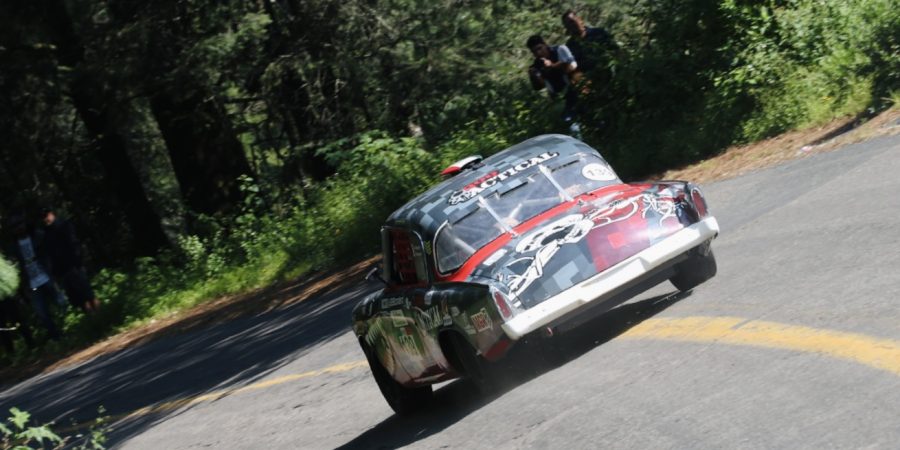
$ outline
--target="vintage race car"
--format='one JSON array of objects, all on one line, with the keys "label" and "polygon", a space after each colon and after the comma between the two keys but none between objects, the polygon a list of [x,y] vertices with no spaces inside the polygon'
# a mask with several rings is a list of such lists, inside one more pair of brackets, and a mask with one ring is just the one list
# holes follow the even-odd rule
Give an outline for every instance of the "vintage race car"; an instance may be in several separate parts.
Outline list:
[{"label": "vintage race car", "polygon": [[467,158],[444,171],[453,176],[393,212],[382,229],[383,271],[369,274],[385,283],[385,288],[369,295],[353,309],[353,327],[375,379],[390,406],[399,414],[409,413],[430,399],[432,384],[461,376],[470,378],[478,387],[489,388],[492,380],[488,364],[504,356],[517,341],[540,335],[550,335],[608,310],[647,289],[666,280],[684,292],[715,276],[716,264],[710,244],[720,231],[716,219],[710,215],[700,188],[682,180],[624,184],[598,152],[581,141],[562,135],[543,135],[521,143],[481,161],[479,157]]}]

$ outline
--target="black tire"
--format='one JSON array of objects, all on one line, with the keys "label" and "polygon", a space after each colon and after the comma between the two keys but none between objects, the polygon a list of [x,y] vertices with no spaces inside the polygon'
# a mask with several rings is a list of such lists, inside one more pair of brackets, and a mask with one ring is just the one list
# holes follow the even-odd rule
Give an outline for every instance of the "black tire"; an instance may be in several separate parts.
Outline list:
[{"label": "black tire", "polygon": [[364,343],[361,344],[374,378],[382,394],[389,405],[397,414],[402,416],[410,414],[420,409],[432,399],[433,393],[431,385],[427,386],[412,388],[405,387],[392,378],[380,362],[375,354],[374,350]]},{"label": "black tire", "polygon": [[670,278],[670,282],[678,289],[683,292],[688,291],[715,276],[717,269],[715,257],[709,241],[691,250],[688,259],[675,266],[676,274]]},{"label": "black tire", "polygon": [[462,371],[465,377],[472,382],[481,393],[485,394],[493,392],[498,388],[498,383],[495,372],[491,370],[490,363],[476,352],[476,351],[462,336],[457,333],[450,333],[449,340],[453,350],[455,358],[452,358],[460,365],[457,369]]}]

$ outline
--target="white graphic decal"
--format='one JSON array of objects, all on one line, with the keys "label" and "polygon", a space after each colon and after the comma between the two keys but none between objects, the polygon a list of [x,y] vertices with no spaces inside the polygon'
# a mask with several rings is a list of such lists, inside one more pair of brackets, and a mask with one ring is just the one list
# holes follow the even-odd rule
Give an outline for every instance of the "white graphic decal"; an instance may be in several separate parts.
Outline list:
[{"label": "white graphic decal", "polygon": [[592,163],[585,165],[582,169],[582,174],[585,178],[596,181],[612,181],[617,179],[617,177],[610,167],[599,163]]},{"label": "white graphic decal", "polygon": [[500,249],[494,253],[484,260],[483,264],[489,266],[495,263],[505,255],[507,251],[504,249]]},{"label": "white graphic decal", "polygon": [[502,181],[515,175],[529,168],[542,163],[558,156],[558,152],[546,152],[524,161],[519,162],[512,167],[502,172],[493,171],[466,186],[461,190],[452,193],[449,198],[448,202],[451,206],[466,202],[476,197],[478,194]]},{"label": "white graphic decal", "polygon": [[642,217],[646,218],[649,211],[657,213],[660,217],[658,224],[662,226],[663,221],[670,218],[677,218],[676,213],[676,206],[674,201],[670,198],[663,198],[649,194],[643,194],[643,201],[645,208],[642,213]]},{"label": "white graphic decal", "polygon": [[[632,218],[640,208],[637,201],[639,196],[612,202],[607,206],[583,213],[569,215],[531,233],[521,240],[516,247],[516,253],[535,253],[531,256],[516,258],[503,266],[512,273],[504,278],[501,271],[500,281],[505,283],[509,289],[511,297],[517,298],[538,279],[544,274],[544,268],[563,245],[580,242],[591,230]],[[511,268],[516,265],[528,263],[524,271],[518,272]]]},{"label": "white graphic decal", "polygon": [[485,308],[482,308],[479,312],[471,316],[470,317],[472,323],[477,331],[478,332],[483,332],[492,329],[493,324],[491,319]]}]

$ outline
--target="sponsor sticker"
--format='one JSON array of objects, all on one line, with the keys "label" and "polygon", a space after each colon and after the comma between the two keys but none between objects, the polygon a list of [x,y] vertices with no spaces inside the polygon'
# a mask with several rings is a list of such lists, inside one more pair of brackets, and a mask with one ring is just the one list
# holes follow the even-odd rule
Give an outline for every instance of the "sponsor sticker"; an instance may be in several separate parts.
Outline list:
[{"label": "sponsor sticker", "polygon": [[519,173],[531,167],[535,166],[558,156],[558,152],[546,152],[529,159],[517,163],[502,172],[494,171],[487,174],[466,186],[462,189],[451,193],[448,202],[451,206],[466,202],[474,198],[480,193],[502,181],[514,176]]},{"label": "sponsor sticker", "polygon": [[585,178],[596,181],[612,181],[617,178],[614,172],[606,165],[598,163],[592,163],[585,165],[582,169],[582,174]]},{"label": "sponsor sticker", "polygon": [[484,307],[479,312],[475,314],[470,316],[471,321],[478,333],[492,329],[492,321],[488,313]]},{"label": "sponsor sticker", "polygon": [[406,304],[406,298],[402,297],[392,297],[390,298],[386,298],[382,299],[381,304],[381,309],[387,309]]},{"label": "sponsor sticker", "polygon": [[392,320],[394,327],[403,327],[407,325],[407,320],[406,318],[401,310],[390,310],[390,316]]},{"label": "sponsor sticker", "polygon": [[398,340],[401,346],[407,353],[412,354],[420,354],[419,350],[414,337],[411,335],[411,331],[407,329],[404,329],[405,333],[398,336]]},{"label": "sponsor sticker", "polygon": [[434,307],[424,311],[420,310],[421,314],[421,320],[423,325],[426,330],[431,330],[438,327],[442,324],[443,320],[440,311],[437,307]]}]

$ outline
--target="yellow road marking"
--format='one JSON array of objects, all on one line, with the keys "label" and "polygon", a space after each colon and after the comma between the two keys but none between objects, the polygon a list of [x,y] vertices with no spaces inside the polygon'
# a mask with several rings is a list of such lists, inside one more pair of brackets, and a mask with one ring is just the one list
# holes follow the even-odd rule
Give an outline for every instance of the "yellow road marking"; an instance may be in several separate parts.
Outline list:
[{"label": "yellow road marking", "polygon": [[209,401],[214,401],[232,395],[258,390],[285,383],[326,374],[344,372],[361,367],[367,367],[367,362],[363,360],[340,364],[317,370],[288,375],[272,379],[237,388],[223,390],[201,395],[162,403],[142,408],[127,414],[122,418],[128,418],[133,416],[137,416],[176,409],[186,406]]},{"label": "yellow road marking", "polygon": [[[695,316],[680,318],[656,318],[645,320],[621,335],[616,339],[641,339],[723,344],[787,350],[819,354],[851,361],[886,371],[900,377],[900,341],[875,338],[867,335],[763,321],[755,321],[737,317],[713,317]],[[244,386],[166,402],[142,408],[125,414],[109,417],[106,422],[111,422],[175,409],[208,401],[218,400],[227,396],[260,390],[284,383],[317,376],[344,372],[369,366],[365,359],[336,365],[317,370],[288,375]],[[66,428],[70,430],[85,428],[91,424],[87,423]]]},{"label": "yellow road marking", "polygon": [[753,321],[736,317],[687,317],[683,318],[660,318],[648,319],[622,334],[619,338],[667,340],[724,344],[770,348],[820,354],[851,361],[886,371],[900,377],[900,341],[876,338],[860,334],[763,321]]},{"label": "yellow road marking", "polygon": [[[126,419],[162,412],[169,411],[183,407],[209,401],[214,401],[231,395],[254,391],[297,380],[328,374],[344,372],[363,367],[368,367],[366,360],[361,360],[330,366],[322,369],[284,376],[236,388],[217,391],[206,394],[165,402],[141,408],[128,413],[111,416],[104,418],[104,422],[111,423]],[[57,431],[64,433],[92,426],[96,421],[90,421],[63,428]]]}]

